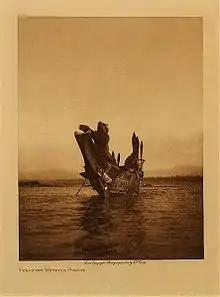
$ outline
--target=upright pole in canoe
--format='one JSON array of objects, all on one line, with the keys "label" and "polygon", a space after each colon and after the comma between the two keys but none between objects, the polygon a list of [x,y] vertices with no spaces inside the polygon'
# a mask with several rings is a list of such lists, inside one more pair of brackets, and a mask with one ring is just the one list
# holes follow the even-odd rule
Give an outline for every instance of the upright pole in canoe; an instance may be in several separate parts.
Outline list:
[{"label": "upright pole in canoe", "polygon": [[117,158],[117,164],[119,167],[120,161],[120,153],[118,153]]},{"label": "upright pole in canoe", "polygon": [[140,148],[140,158],[142,161],[143,155],[143,141],[141,141]]},{"label": "upright pole in canoe", "polygon": [[136,155],[138,159],[139,157],[139,145],[140,141],[139,143],[139,138],[137,135],[136,140],[136,146],[137,150]]},{"label": "upright pole in canoe", "polygon": [[136,143],[135,145],[136,140],[136,136],[135,131],[132,136],[132,149],[134,154],[135,154],[136,148]]}]

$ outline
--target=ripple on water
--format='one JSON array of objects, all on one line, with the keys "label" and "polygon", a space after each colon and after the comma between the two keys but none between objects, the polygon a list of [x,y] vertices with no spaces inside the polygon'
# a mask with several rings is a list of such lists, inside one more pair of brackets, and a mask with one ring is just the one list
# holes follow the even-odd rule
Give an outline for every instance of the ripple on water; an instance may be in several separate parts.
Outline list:
[{"label": "ripple on water", "polygon": [[128,197],[113,196],[107,201],[94,194],[88,187],[82,190],[80,194],[75,196],[78,187],[21,187],[19,200],[20,240],[20,260],[44,260],[97,259],[189,259],[203,258],[203,222],[202,183],[196,182],[179,184],[174,182],[172,185],[166,184],[153,185],[152,187],[144,188],[140,195]]}]

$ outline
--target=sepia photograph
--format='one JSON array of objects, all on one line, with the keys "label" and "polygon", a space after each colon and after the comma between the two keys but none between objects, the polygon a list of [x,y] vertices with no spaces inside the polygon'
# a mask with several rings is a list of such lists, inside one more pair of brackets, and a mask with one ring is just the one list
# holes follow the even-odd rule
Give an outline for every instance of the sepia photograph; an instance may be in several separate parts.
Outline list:
[{"label": "sepia photograph", "polygon": [[203,150],[203,20],[198,17],[18,17],[18,122],[19,254],[19,261],[94,260],[204,260]]}]

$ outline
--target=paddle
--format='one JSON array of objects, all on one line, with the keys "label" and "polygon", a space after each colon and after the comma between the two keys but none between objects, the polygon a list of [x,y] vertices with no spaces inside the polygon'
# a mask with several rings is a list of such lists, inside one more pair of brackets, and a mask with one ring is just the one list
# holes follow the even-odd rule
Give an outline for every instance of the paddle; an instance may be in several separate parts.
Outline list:
[{"label": "paddle", "polygon": [[85,184],[87,180],[88,179],[84,179],[83,183],[82,184],[75,195],[76,197],[80,191]]}]

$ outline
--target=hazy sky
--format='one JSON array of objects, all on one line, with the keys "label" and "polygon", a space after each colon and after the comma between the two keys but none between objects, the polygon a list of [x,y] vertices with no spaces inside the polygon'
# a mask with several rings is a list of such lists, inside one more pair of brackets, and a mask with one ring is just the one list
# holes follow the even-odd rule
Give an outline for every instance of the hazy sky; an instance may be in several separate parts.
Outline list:
[{"label": "hazy sky", "polygon": [[74,176],[83,169],[83,162],[77,145],[72,136],[79,124],[87,124],[95,129],[99,120],[109,123],[110,133],[110,146],[116,153],[121,152],[123,161],[131,151],[131,137],[134,130],[144,142],[145,175],[160,175],[196,173],[202,166],[202,23],[200,19],[190,18],[50,18],[19,19],[19,75],[19,178],[29,177],[34,178],[62,178]]}]

